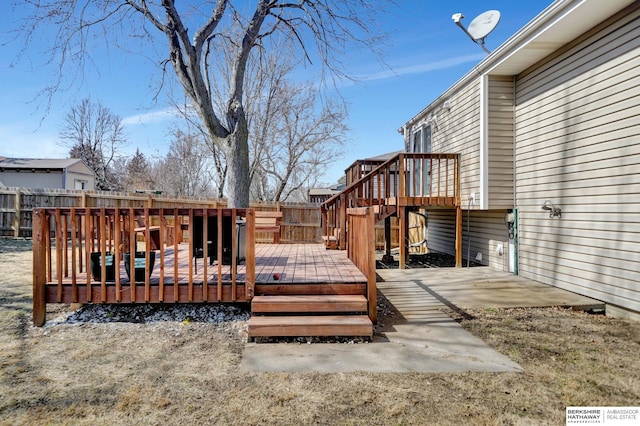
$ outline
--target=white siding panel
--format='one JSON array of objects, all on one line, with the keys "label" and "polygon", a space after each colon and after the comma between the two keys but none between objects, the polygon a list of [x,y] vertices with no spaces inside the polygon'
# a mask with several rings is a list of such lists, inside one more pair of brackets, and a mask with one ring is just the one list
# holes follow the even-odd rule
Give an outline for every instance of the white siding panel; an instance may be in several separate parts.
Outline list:
[{"label": "white siding panel", "polygon": [[[461,194],[468,194],[473,191],[477,192],[479,187],[480,159],[479,145],[480,131],[479,112],[480,84],[478,79],[449,99],[449,109],[439,107],[430,112],[436,124],[432,123],[432,151],[443,153],[461,153]],[[417,125],[421,125],[420,121]]]},{"label": "white siding panel", "polygon": [[514,81],[512,76],[490,76],[489,81],[488,144],[488,205],[490,209],[513,207],[514,191],[513,192],[514,156]]},{"label": "white siding panel", "polygon": [[[516,81],[516,202],[519,213],[519,272],[522,276],[557,286],[635,311],[640,311],[640,171],[640,41],[640,5],[633,10],[608,21],[608,26],[600,26],[519,76]],[[546,199],[562,209],[562,218],[552,218],[540,208]]]},{"label": "white siding panel", "polygon": [[[508,270],[508,261],[507,230],[504,220],[505,211],[499,210],[497,211],[470,211],[470,217],[469,222],[471,245],[469,250],[469,234],[467,230],[468,210],[463,213],[463,266],[466,266],[469,251],[471,260],[475,262],[478,253],[482,253],[482,261],[476,262],[501,270]],[[447,210],[429,210],[428,215],[428,246],[430,250],[455,255],[455,211]],[[498,245],[502,245],[502,254],[498,253]]]}]

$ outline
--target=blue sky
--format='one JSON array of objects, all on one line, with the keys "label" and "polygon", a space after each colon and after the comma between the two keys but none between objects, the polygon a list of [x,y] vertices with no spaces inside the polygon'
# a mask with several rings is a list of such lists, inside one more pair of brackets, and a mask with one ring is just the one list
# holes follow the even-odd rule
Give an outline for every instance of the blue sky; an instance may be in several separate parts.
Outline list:
[{"label": "blue sky", "polygon": [[[381,26],[390,34],[385,50],[386,68],[373,57],[357,55],[345,60],[349,72],[362,78],[362,83],[342,87],[341,92],[349,105],[350,116],[347,123],[350,130],[345,146],[346,152],[327,172],[325,183],[335,182],[355,159],[370,157],[402,149],[403,140],[396,130],[449,87],[486,56],[483,50],[469,39],[452,21],[451,15],[460,11],[465,17],[463,23],[467,26],[475,16],[487,10],[496,9],[502,13],[499,25],[487,38],[486,45],[492,51],[548,6],[553,0],[475,0],[397,0],[396,5],[379,17]],[[38,105],[45,99],[32,100],[51,80],[56,68],[38,65],[42,62],[37,42],[17,63],[18,45],[5,43],[11,38],[6,29],[13,27],[20,10],[14,10],[3,1],[0,7],[0,54],[4,61],[0,69],[0,156],[35,158],[65,158],[69,149],[60,145],[58,135],[63,125],[64,116],[71,106],[88,96],[104,105],[123,118],[128,140],[124,153],[134,153],[137,147],[148,157],[164,155],[169,143],[169,130],[176,122],[161,99],[156,104],[153,100],[158,73],[151,63],[138,56],[125,54],[113,47],[107,55],[99,55],[81,81],[70,90],[56,94],[47,115]]]}]

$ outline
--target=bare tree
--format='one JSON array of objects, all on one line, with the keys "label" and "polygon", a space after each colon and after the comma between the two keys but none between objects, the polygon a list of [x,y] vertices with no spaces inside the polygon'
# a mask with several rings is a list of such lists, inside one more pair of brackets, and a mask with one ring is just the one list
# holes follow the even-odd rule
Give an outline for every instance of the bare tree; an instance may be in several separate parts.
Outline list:
[{"label": "bare tree", "polygon": [[191,133],[186,133],[178,129],[173,132],[173,138],[167,156],[155,163],[153,175],[156,188],[175,196],[210,196],[215,195],[211,183],[215,181],[210,160],[204,154],[206,149],[205,144],[200,135]]},{"label": "bare tree", "polygon": [[[267,51],[260,49],[253,51],[247,65],[245,85],[245,107],[247,111],[249,135],[251,199],[285,201],[304,192],[306,197],[306,187],[312,186],[324,171],[323,166],[334,160],[341,150],[342,138],[346,129],[344,122],[347,116],[344,105],[319,96],[320,92],[315,84],[292,81],[292,73],[301,61],[290,54],[294,47],[291,40],[284,39],[279,42],[280,48]],[[212,80],[213,102],[220,102],[227,97],[224,85]],[[223,75],[231,71],[232,57],[227,55],[227,60],[218,64],[217,73]],[[304,186],[305,191],[299,191]]]},{"label": "bare tree", "polygon": [[81,158],[95,174],[97,188],[103,190],[110,190],[117,189],[116,179],[113,175],[111,168],[113,162],[117,155],[118,151],[125,143],[124,129],[121,118],[99,103],[86,98],[72,108],[65,116],[65,124],[59,135],[64,145],[70,148],[69,154],[71,158]]},{"label": "bare tree", "polygon": [[281,118],[278,122],[278,127],[271,137],[263,151],[263,158],[260,162],[261,175],[265,176],[263,183],[271,187],[273,195],[271,199],[275,201],[286,201],[294,194],[299,194],[301,189],[313,186],[329,164],[337,158],[341,151],[344,134],[347,130],[344,121],[347,114],[342,104],[327,103],[318,112],[317,91],[312,85],[296,86],[283,85],[280,89],[280,97],[284,100]]},{"label": "bare tree", "polygon": [[[114,25],[119,27],[126,36],[153,38],[154,33],[164,36],[169,58],[163,64],[170,63],[180,83],[213,143],[224,152],[228,171],[228,200],[231,207],[247,207],[249,200],[249,155],[247,118],[243,97],[247,63],[253,48],[272,49],[279,47],[269,45],[270,36],[279,34],[298,43],[297,54],[310,60],[316,55],[323,69],[338,77],[348,76],[340,59],[356,45],[376,51],[379,39],[372,37],[372,17],[383,12],[384,4],[362,0],[258,0],[253,11],[246,12],[246,4],[223,0],[213,2],[183,3],[179,9],[174,0],[163,0],[159,3],[145,0],[61,0],[54,2],[31,2],[36,9],[25,28],[27,44],[41,26],[52,24],[58,28],[51,49],[51,62],[60,64],[58,76],[63,78],[66,62],[76,59],[80,62],[86,61],[87,46],[95,30],[101,31],[107,38],[114,37]],[[223,56],[220,49],[233,54],[230,78],[227,82],[229,95],[222,111],[215,110],[211,94],[211,65]],[[243,29],[238,38],[229,38],[234,33],[226,31],[234,25]],[[58,90],[61,83],[60,78],[49,88],[51,93]]]}]

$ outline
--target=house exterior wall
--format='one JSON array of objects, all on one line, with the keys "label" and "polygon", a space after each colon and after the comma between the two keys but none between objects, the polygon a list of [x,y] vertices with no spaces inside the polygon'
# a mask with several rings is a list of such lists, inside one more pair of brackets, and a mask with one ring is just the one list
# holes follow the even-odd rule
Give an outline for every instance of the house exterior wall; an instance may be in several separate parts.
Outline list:
[{"label": "house exterior wall", "polygon": [[[81,161],[78,162],[68,167],[64,185],[65,189],[76,189],[95,190],[95,175],[93,171]],[[86,186],[83,188],[78,187],[77,183],[86,182]]]},{"label": "house exterior wall", "polygon": [[429,111],[425,111],[425,116],[414,124],[405,135],[405,150],[412,153],[411,139],[414,132],[431,125],[431,134],[432,152],[439,153],[461,153],[461,192],[464,198],[472,191],[477,191],[480,183],[479,175],[480,165],[479,155],[480,125],[479,115],[480,83],[479,79],[471,83],[447,100],[448,107],[441,104]]},{"label": "house exterior wall", "polygon": [[[490,266],[496,269],[507,271],[509,266],[508,255],[508,241],[507,228],[504,222],[504,212],[496,210],[490,211],[478,211],[468,210],[463,213],[463,257],[465,261],[462,266],[466,266],[466,259],[470,258],[472,262]],[[429,250],[455,255],[455,210],[429,210],[427,214],[428,238],[428,246]],[[482,258],[476,261],[479,252]],[[469,235],[471,242],[469,247]]]},{"label": "house exterior wall", "polygon": [[[507,229],[504,223],[505,209],[513,207],[514,131],[513,117],[514,113],[514,77],[490,76],[487,81],[486,88],[487,106],[486,113],[487,129],[485,154],[481,154],[481,126],[482,78],[478,78],[448,99],[448,109],[440,105],[426,112],[425,118],[431,116],[431,120],[418,121],[411,130],[411,134],[428,123],[432,126],[432,152],[461,153],[461,198],[463,210],[471,209],[471,261],[475,260],[479,252],[483,259],[477,262],[503,270],[508,270],[507,251]],[[455,255],[455,211],[437,210],[428,210],[428,246],[431,250]],[[486,180],[489,210],[479,210],[480,201],[476,198],[475,204],[468,204],[470,193],[481,194],[482,155],[487,155],[486,164],[488,178]],[[465,212],[463,230],[463,259],[468,257],[468,243],[466,227],[467,213]],[[498,255],[499,244],[503,248]]]},{"label": "house exterior wall", "polygon": [[[522,276],[588,296],[631,310],[640,311],[640,265],[638,258],[640,243],[640,90],[640,5],[636,1],[633,6],[603,23],[541,62],[522,73],[516,78],[516,161],[516,200],[519,217],[519,272]],[[562,218],[551,218],[541,207],[546,199],[562,209]]]},{"label": "house exterior wall", "polygon": [[48,173],[44,171],[38,171],[34,172],[25,170],[18,172],[14,170],[6,170],[0,173],[0,181],[4,186],[11,187],[36,188],[64,188],[63,183],[63,172],[60,170],[52,171]]},{"label": "house exterior wall", "polygon": [[488,76],[488,106],[487,119],[488,123],[487,142],[488,205],[488,209],[505,209],[513,207],[514,199],[514,96],[515,92],[514,83],[514,78],[510,76]]}]

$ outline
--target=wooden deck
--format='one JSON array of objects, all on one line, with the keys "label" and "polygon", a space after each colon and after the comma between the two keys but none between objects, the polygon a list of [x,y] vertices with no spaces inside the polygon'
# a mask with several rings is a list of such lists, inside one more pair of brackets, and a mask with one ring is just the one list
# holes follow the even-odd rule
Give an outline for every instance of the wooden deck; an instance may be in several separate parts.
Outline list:
[{"label": "wooden deck", "polygon": [[[366,277],[347,257],[345,252],[326,250],[322,244],[257,244],[256,249],[256,284],[280,284],[285,285],[328,284],[337,283],[352,284],[367,283]],[[189,247],[187,243],[180,243],[177,257],[177,281],[179,285],[188,284],[191,272],[193,284],[204,284],[205,259],[189,259]],[[161,256],[161,251],[156,251],[156,261],[150,280],[150,285],[159,285],[162,271],[170,271],[163,276],[164,285],[173,285],[175,278],[173,272],[176,259],[174,248],[170,246],[164,249]],[[231,265],[220,265],[215,260],[213,265],[206,264],[207,284],[217,285],[219,273],[223,284],[232,283]],[[125,270],[124,264],[121,260],[116,274],[121,284],[129,286],[130,282]],[[237,266],[237,284],[244,283],[246,278],[246,262],[240,262]],[[87,282],[86,272],[78,272],[75,278],[76,283],[80,285]],[[72,285],[73,277],[62,277],[62,285]],[[47,286],[57,286],[58,282],[55,278],[47,282]],[[99,285],[100,281],[93,281],[92,285]],[[115,280],[106,285],[115,285]]]},{"label": "wooden deck", "polygon": [[[231,265],[220,265],[216,260],[211,266],[203,258],[189,260],[189,243],[180,243],[176,258],[173,245],[156,252],[156,261],[149,280],[149,287],[143,282],[136,282],[133,290],[123,262],[119,262],[115,280],[105,283],[105,297],[102,297],[102,283],[91,278],[91,295],[87,295],[87,272],[77,272],[73,286],[74,277],[69,276],[56,279],[56,273],[45,285],[45,303],[154,303],[247,302],[251,299],[246,288],[246,262],[238,263],[235,279],[231,273]],[[366,294],[367,280],[363,274],[347,257],[345,251],[327,251],[322,244],[257,244],[256,249],[256,268],[255,295],[354,294]],[[218,282],[222,284],[218,292]]]},{"label": "wooden deck", "polygon": [[[370,252],[357,244],[347,254],[343,251],[327,251],[322,244],[255,244],[255,232],[261,229],[255,222],[256,214],[253,209],[161,209],[81,208],[59,209],[37,209],[34,214],[34,297],[33,322],[39,327],[46,322],[46,303],[196,303],[251,302],[254,316],[249,324],[249,337],[305,335],[310,332],[316,335],[359,335],[371,337],[376,315],[375,264]],[[358,218],[349,223],[357,235],[374,235],[372,210],[364,209],[369,213],[353,212]],[[126,266],[136,270],[135,283],[128,277]],[[189,242],[180,242],[183,231],[190,235]],[[244,253],[245,259],[238,259],[230,253]],[[125,260],[135,251],[136,259]],[[209,261],[209,254],[220,260]],[[182,218],[189,218],[184,228]],[[151,225],[156,219],[161,225]],[[154,239],[151,231],[158,231]],[[138,221],[145,225],[137,228]]]},{"label": "wooden deck", "polygon": [[258,244],[256,248],[256,284],[297,284],[366,283],[367,279],[364,275],[348,258],[345,252],[326,250],[322,244]]}]

